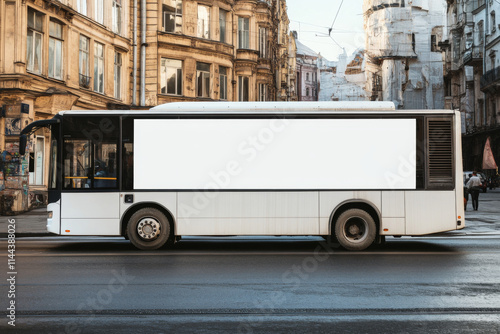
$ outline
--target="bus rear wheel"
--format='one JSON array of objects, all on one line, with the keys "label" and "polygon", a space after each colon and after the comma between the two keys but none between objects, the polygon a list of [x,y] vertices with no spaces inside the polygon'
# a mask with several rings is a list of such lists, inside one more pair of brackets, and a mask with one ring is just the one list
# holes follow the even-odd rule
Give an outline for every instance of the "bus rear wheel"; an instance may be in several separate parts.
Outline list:
[{"label": "bus rear wheel", "polygon": [[159,248],[166,244],[170,235],[170,224],[168,219],[160,210],[153,208],[143,208],[134,213],[130,218],[127,225],[127,235],[132,244],[137,248],[143,250],[154,250]]},{"label": "bus rear wheel", "polygon": [[341,246],[348,250],[359,251],[363,250],[372,245],[375,240],[377,234],[375,221],[371,215],[362,209],[348,209],[339,216],[335,223],[335,236]]}]

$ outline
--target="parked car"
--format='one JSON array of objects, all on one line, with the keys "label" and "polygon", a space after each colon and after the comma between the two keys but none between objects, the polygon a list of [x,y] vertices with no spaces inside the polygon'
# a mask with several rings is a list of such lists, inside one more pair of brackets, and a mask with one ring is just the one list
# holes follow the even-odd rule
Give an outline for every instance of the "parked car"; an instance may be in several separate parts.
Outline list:
[{"label": "parked car", "polygon": [[[481,186],[482,192],[486,193],[487,191],[487,187],[488,187],[486,175],[483,173],[477,172],[479,173],[477,173],[481,181]],[[473,172],[471,171],[465,171],[463,172],[463,176],[464,186],[470,177],[468,176],[473,174]]]}]

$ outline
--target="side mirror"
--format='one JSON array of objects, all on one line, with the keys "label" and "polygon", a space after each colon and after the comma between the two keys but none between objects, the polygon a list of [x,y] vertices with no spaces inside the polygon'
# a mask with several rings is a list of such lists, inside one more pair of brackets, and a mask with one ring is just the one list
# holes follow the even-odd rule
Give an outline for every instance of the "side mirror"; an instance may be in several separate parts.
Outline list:
[{"label": "side mirror", "polygon": [[19,151],[20,155],[24,155],[26,153],[27,137],[27,136],[23,134],[24,135],[20,135],[19,147]]}]

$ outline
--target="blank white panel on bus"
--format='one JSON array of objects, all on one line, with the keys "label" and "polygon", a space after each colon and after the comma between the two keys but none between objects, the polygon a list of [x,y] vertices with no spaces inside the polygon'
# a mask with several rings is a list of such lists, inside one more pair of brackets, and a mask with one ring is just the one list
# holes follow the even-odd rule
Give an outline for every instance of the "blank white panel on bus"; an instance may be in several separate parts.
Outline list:
[{"label": "blank white panel on bus", "polygon": [[416,121],[412,119],[156,119],[152,120],[134,120],[134,189],[199,190],[209,189],[236,190],[249,190],[362,189],[416,189],[415,159],[416,155]]}]

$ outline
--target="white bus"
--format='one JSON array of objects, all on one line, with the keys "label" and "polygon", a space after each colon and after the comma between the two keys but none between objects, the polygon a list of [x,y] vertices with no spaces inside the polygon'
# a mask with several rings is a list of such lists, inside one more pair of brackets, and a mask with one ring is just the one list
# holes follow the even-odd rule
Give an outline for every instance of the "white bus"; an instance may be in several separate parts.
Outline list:
[{"label": "white bus", "polygon": [[123,236],[139,249],[156,249],[186,236],[330,236],[348,250],[362,250],[388,236],[418,236],[464,228],[460,112],[442,110],[396,111],[392,103],[377,102],[247,102],[185,102],[161,105],[146,111],[62,111],[52,119],[33,122],[21,132],[21,147],[25,147],[27,137],[43,127],[50,127],[51,137],[48,231],[60,235],[99,236]]}]

